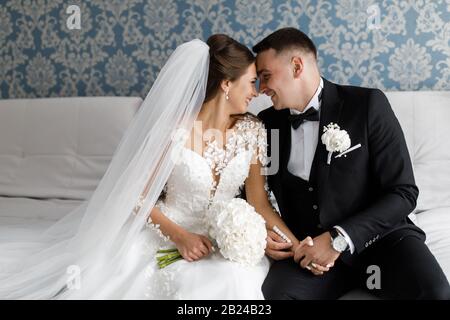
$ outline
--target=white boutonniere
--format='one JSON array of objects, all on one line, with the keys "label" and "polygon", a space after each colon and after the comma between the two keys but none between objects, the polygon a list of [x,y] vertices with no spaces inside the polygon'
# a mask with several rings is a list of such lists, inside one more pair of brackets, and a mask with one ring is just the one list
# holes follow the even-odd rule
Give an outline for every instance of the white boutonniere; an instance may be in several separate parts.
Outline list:
[{"label": "white boutonniere", "polygon": [[339,157],[362,146],[359,144],[351,148],[350,149],[351,144],[351,140],[346,130],[341,130],[337,124],[331,123],[328,126],[324,127],[323,132],[321,139],[322,143],[326,146],[326,150],[328,151],[327,164],[330,165],[333,152],[339,152],[339,154],[335,157]]}]

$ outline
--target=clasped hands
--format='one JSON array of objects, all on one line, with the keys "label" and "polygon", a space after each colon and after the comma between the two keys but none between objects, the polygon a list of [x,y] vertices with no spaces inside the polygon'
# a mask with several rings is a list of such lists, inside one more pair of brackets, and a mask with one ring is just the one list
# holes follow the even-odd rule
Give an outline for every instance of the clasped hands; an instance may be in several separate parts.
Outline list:
[{"label": "clasped hands", "polygon": [[331,244],[331,236],[329,232],[325,232],[314,238],[308,237],[296,244],[286,242],[277,234],[273,230],[268,230],[267,244],[266,249],[266,255],[275,260],[283,260],[289,258],[293,258],[295,262],[299,264],[302,268],[310,270],[315,275],[322,275],[333,267],[335,262],[340,255],[338,251],[334,250]]}]

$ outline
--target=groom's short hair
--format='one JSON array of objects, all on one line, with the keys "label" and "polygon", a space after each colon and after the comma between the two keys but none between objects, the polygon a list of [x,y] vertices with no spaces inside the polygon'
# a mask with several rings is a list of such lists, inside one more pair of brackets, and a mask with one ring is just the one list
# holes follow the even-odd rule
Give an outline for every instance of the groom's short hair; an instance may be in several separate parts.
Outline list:
[{"label": "groom's short hair", "polygon": [[253,52],[257,54],[270,49],[274,49],[277,53],[281,53],[282,51],[294,49],[299,49],[311,53],[313,53],[315,58],[317,58],[317,50],[313,42],[306,34],[299,30],[291,27],[287,27],[278,30],[272,33],[259,42],[252,48]]}]

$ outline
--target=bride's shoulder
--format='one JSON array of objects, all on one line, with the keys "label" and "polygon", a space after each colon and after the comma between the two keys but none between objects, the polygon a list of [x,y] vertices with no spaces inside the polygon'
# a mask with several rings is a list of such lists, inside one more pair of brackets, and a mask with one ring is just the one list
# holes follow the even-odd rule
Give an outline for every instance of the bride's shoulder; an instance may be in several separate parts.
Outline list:
[{"label": "bride's shoulder", "polygon": [[239,130],[246,130],[263,129],[265,128],[263,123],[261,119],[260,119],[255,115],[251,113],[247,113],[242,115],[237,116],[239,117],[237,121],[236,122],[236,128]]},{"label": "bride's shoulder", "polygon": [[267,134],[263,122],[256,116],[250,113],[245,114],[240,116],[235,125],[237,133],[240,137],[236,143],[244,145],[244,149],[252,149],[262,164],[265,165],[267,164],[266,152],[267,148]]}]

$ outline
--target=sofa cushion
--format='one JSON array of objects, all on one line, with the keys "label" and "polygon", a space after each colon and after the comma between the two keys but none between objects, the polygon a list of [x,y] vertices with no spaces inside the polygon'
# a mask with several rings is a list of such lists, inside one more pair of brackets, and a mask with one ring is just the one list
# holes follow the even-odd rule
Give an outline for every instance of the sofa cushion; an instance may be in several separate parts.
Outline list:
[{"label": "sofa cushion", "polygon": [[[84,201],[80,200],[52,199],[37,199],[17,197],[0,197],[0,242],[4,243],[8,241],[14,241],[31,239],[35,239],[37,235],[41,233],[75,208],[81,205]],[[14,235],[14,238],[10,238],[9,235]]]},{"label": "sofa cushion", "polygon": [[131,98],[123,97],[77,97],[75,98],[15,99],[0,101],[0,196],[9,196],[49,198],[86,199],[95,189],[110,163],[113,154],[122,136],[143,100],[138,97]]},{"label": "sofa cushion", "polygon": [[416,212],[420,212],[441,207],[450,207],[450,127],[449,123],[450,117],[450,92],[387,92],[386,94],[403,129],[413,164],[416,183],[419,189],[419,195]]}]

